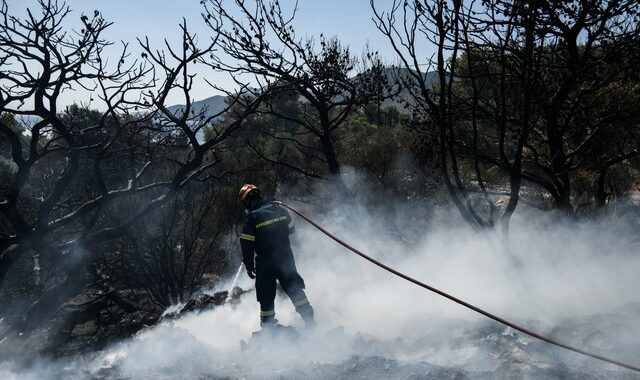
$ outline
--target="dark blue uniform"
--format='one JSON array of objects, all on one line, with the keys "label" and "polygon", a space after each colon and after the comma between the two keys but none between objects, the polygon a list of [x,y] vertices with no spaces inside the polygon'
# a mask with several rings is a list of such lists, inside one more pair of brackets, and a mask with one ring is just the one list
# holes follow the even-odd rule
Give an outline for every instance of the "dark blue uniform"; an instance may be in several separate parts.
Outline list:
[{"label": "dark blue uniform", "polygon": [[304,281],[297,271],[288,235],[294,232],[294,223],[287,210],[269,201],[261,200],[254,209],[249,212],[240,238],[244,264],[249,271],[256,270],[256,287],[257,299],[261,307],[261,323],[268,323],[274,321],[275,312],[274,307],[274,301],[276,293],[277,280],[292,301],[296,309],[306,322],[313,320],[313,310],[310,305],[303,290],[305,286]]}]

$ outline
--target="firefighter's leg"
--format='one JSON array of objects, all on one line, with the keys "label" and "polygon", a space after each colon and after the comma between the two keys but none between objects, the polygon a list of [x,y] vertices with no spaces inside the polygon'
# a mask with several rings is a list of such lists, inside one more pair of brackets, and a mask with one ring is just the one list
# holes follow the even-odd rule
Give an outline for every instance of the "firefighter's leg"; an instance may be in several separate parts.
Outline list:
[{"label": "firefighter's leg", "polygon": [[261,327],[270,327],[276,325],[274,303],[276,292],[276,275],[273,269],[268,266],[258,265],[256,272],[256,291],[257,299],[260,304],[260,319]]},{"label": "firefighter's leg", "polygon": [[304,321],[307,328],[315,327],[314,311],[304,291],[305,286],[304,281],[295,268],[295,267],[291,268],[287,268],[279,274],[278,279],[283,289],[291,300],[296,310],[300,315]]},{"label": "firefighter's leg", "polygon": [[304,291],[300,290],[296,296],[292,296],[291,298],[296,310],[300,315],[304,321],[307,328],[311,328],[315,326],[314,311],[306,296]]}]

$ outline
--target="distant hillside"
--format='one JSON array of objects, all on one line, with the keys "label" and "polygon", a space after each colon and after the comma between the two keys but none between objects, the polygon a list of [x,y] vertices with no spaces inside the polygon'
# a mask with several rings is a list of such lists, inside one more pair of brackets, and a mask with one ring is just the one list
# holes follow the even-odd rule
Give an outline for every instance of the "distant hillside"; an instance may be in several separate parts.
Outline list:
[{"label": "distant hillside", "polygon": [[[193,103],[193,112],[195,113],[200,111],[206,107],[205,117],[213,116],[224,110],[226,106],[225,99],[227,97],[220,95],[213,96]],[[395,106],[400,112],[408,112],[402,105],[403,101],[407,101],[412,104],[412,100],[409,91],[404,87],[395,99],[387,99],[380,105],[383,107]],[[409,71],[404,68],[397,69],[395,68],[386,68],[385,74],[389,83],[395,82],[398,78],[409,78]],[[428,72],[424,74],[427,85],[434,85],[438,80],[438,76],[437,72]],[[176,115],[181,115],[184,110],[184,105],[174,105],[167,108]]]},{"label": "distant hillside", "polygon": [[[404,102],[408,102],[410,105],[414,103],[409,91],[404,85],[399,93],[395,98],[386,100],[382,102],[381,107],[390,107],[392,106],[402,113],[406,113],[410,112],[404,107]],[[404,68],[387,68],[385,73],[389,83],[393,83],[399,79],[402,81],[411,78],[409,69]],[[428,86],[432,86],[439,81],[438,72],[432,71],[424,74],[425,81]]]},{"label": "distant hillside", "polygon": [[[192,105],[192,112],[197,113],[206,108],[205,117],[211,117],[216,115],[223,111],[227,106],[225,102],[225,96],[219,95],[214,95],[214,96],[198,101],[194,102]],[[174,105],[167,108],[174,114],[178,116],[184,112],[184,105]]]}]

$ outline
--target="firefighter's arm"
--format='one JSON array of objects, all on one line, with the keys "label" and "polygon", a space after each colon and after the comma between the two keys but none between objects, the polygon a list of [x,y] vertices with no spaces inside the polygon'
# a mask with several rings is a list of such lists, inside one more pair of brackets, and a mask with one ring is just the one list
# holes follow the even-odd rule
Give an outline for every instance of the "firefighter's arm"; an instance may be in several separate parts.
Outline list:
[{"label": "firefighter's arm", "polygon": [[255,270],[254,258],[255,246],[255,229],[249,217],[248,216],[240,236],[240,241],[242,252],[242,259],[246,269],[251,278],[252,274]]},{"label": "firefighter's arm", "polygon": [[254,278],[255,269],[254,258],[254,246],[253,242],[241,238],[241,244],[243,260],[245,267],[249,277]]},{"label": "firefighter's arm", "polygon": [[288,228],[289,234],[293,234],[295,231],[295,222],[294,220],[288,212],[287,210],[284,210],[286,214],[287,218]]}]

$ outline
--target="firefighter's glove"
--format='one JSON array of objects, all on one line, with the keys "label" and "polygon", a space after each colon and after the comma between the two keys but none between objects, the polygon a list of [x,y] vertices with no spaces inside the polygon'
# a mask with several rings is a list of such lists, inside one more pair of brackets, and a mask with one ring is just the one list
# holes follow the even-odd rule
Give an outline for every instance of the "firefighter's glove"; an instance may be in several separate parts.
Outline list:
[{"label": "firefighter's glove", "polygon": [[247,269],[247,274],[251,279],[255,279],[256,278],[256,274],[254,269],[251,270]]}]

